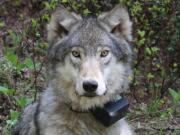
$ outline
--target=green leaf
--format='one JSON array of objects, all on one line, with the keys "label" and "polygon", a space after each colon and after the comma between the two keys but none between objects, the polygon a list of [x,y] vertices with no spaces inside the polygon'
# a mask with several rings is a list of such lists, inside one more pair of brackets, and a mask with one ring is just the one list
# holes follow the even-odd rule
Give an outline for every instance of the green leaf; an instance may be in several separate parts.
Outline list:
[{"label": "green leaf", "polygon": [[176,68],[178,67],[178,64],[177,63],[173,63],[173,67]]},{"label": "green leaf", "polygon": [[138,30],[138,33],[140,37],[144,37],[145,35],[145,31]]},{"label": "green leaf", "polygon": [[148,47],[145,48],[145,53],[148,55],[152,55],[151,49]]},{"label": "green leaf", "polygon": [[20,114],[19,112],[12,110],[10,110],[10,120],[8,120],[6,121],[8,125],[12,126],[16,124],[17,121]]},{"label": "green leaf", "polygon": [[89,10],[90,9],[85,9],[83,12],[84,15],[86,16],[91,13]]},{"label": "green leaf", "polygon": [[173,98],[173,102],[178,105],[180,105],[180,92],[176,92],[176,91],[170,88],[169,91],[170,94]]},{"label": "green leaf", "polygon": [[0,86],[0,93],[7,94],[14,94],[15,92],[15,90],[6,88],[2,86]]},{"label": "green leaf", "polygon": [[36,28],[38,25],[38,20],[33,18],[31,20],[33,28]]},{"label": "green leaf", "polygon": [[157,53],[160,49],[156,47],[147,47],[146,46],[145,51],[146,54],[151,56],[152,55],[158,54]]},{"label": "green leaf", "polygon": [[15,98],[16,100],[16,102],[18,105],[19,106],[22,108],[23,108],[27,105],[31,103],[33,100],[25,97],[20,97],[22,98]]},{"label": "green leaf", "polygon": [[153,79],[154,77],[154,75],[152,73],[148,73],[147,78],[149,79]]},{"label": "green leaf", "polygon": [[151,47],[151,50],[153,54],[156,54],[160,49],[156,47]]},{"label": "green leaf", "polygon": [[140,46],[144,45],[145,41],[145,38],[143,38],[141,39],[136,43]]},{"label": "green leaf", "polygon": [[1,21],[0,22],[0,28],[4,27],[5,25],[5,23]]},{"label": "green leaf", "polygon": [[179,95],[180,97],[179,93],[172,89],[169,90],[169,91],[172,97],[178,99],[178,96],[180,99]]},{"label": "green leaf", "polygon": [[46,9],[50,9],[50,4],[47,2],[42,3],[44,4]]},{"label": "green leaf", "polygon": [[24,62],[25,66],[30,69],[34,69],[34,65],[32,59],[28,58],[26,58]]},{"label": "green leaf", "polygon": [[12,110],[10,110],[10,114],[11,120],[17,120],[19,115],[19,112]]},{"label": "green leaf", "polygon": [[6,55],[6,57],[15,67],[17,65],[18,59],[17,55],[12,52],[8,52]]}]

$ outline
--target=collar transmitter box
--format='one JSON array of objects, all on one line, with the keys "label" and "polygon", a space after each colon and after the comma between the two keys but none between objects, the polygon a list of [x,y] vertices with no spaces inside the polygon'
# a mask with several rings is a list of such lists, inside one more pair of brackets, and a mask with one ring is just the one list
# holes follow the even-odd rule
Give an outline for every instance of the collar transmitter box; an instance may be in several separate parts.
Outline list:
[{"label": "collar transmitter box", "polygon": [[109,102],[106,104],[105,104],[103,108],[95,108],[92,110],[91,111],[95,118],[99,121],[105,126],[109,126],[113,124],[125,116],[129,106],[129,103],[127,99],[123,97],[122,98],[115,101]]}]

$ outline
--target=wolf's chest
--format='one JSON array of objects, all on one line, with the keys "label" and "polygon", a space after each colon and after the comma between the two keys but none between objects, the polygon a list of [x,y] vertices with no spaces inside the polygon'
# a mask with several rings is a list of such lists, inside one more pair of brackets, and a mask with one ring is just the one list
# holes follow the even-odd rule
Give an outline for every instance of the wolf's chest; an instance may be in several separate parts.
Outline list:
[{"label": "wolf's chest", "polygon": [[120,127],[116,125],[119,123],[113,125],[110,127],[105,127],[100,123],[89,113],[81,113],[65,112],[67,113],[63,112],[58,115],[48,116],[49,122],[47,122],[45,127],[42,129],[45,129],[44,132],[45,135],[47,134],[56,135],[95,135],[109,135],[120,134],[119,128]]}]

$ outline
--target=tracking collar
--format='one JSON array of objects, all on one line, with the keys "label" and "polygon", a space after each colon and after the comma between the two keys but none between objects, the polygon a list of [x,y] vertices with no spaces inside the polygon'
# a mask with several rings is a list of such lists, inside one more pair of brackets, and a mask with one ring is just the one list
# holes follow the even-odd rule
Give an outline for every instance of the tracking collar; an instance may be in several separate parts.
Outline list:
[{"label": "tracking collar", "polygon": [[103,124],[103,125],[107,127],[110,126],[116,122],[121,119],[125,116],[129,106],[129,103],[127,99],[123,97],[120,97],[114,101],[109,102],[104,105],[105,106],[101,108],[99,107],[94,108],[88,111],[82,112],[83,111],[78,111],[71,109],[73,111],[79,113],[84,113],[89,112],[93,114],[96,120],[97,120]]}]

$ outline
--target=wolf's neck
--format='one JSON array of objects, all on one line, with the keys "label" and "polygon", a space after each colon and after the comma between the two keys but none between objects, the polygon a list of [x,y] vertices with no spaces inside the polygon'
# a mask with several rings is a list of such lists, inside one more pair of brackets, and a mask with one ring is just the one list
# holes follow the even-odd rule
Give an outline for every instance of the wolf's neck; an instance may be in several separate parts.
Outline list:
[{"label": "wolf's neck", "polygon": [[59,102],[66,104],[67,107],[71,110],[77,112],[89,112],[89,110],[90,110],[97,107],[103,107],[107,102],[112,101],[117,99],[118,95],[105,95],[91,98],[80,96],[76,95],[78,94],[70,93],[65,93],[67,94],[63,94],[58,98],[59,100]]}]

